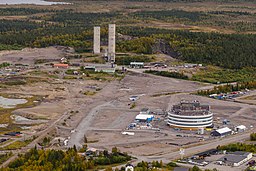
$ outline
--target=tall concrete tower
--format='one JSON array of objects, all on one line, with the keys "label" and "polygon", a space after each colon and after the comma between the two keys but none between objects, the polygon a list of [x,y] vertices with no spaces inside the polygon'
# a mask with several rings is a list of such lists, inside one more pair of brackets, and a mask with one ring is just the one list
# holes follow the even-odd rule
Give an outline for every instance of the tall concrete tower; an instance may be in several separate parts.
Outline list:
[{"label": "tall concrete tower", "polygon": [[93,50],[94,54],[99,54],[100,52],[100,27],[94,27],[94,41]]},{"label": "tall concrete tower", "polygon": [[114,24],[109,24],[109,31],[108,46],[108,57],[109,61],[114,63],[115,61],[115,35],[116,25]]}]

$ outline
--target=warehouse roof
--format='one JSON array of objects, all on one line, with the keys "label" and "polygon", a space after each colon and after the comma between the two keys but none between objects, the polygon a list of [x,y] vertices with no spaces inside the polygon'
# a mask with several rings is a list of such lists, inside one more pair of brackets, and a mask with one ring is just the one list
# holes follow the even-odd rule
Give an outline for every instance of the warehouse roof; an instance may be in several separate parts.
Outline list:
[{"label": "warehouse roof", "polygon": [[149,108],[143,108],[142,107],[141,112],[148,112],[149,110]]},{"label": "warehouse roof", "polygon": [[229,163],[233,165],[236,163],[238,163],[246,159],[248,159],[248,156],[253,153],[248,152],[238,151],[237,151],[226,155],[225,156],[220,158],[219,161],[222,161],[228,164]]},{"label": "warehouse roof", "polygon": [[247,156],[251,153],[249,152],[240,151],[236,151],[232,153],[232,154],[244,156]]},{"label": "warehouse roof", "polygon": [[140,114],[136,116],[136,120],[145,120],[150,119],[154,117],[153,115]]},{"label": "warehouse roof", "polygon": [[144,62],[130,62],[130,65],[144,65]]},{"label": "warehouse roof", "polygon": [[220,134],[222,134],[233,131],[229,128],[227,127],[223,127],[225,128],[222,128],[215,131],[219,133]]},{"label": "warehouse roof", "polygon": [[232,164],[241,162],[243,160],[247,158],[247,156],[244,156],[232,154],[228,154],[223,157],[219,159],[219,161],[223,161],[227,163],[232,163]]},{"label": "warehouse roof", "polygon": [[54,64],[55,67],[68,67],[70,65],[66,64]]}]

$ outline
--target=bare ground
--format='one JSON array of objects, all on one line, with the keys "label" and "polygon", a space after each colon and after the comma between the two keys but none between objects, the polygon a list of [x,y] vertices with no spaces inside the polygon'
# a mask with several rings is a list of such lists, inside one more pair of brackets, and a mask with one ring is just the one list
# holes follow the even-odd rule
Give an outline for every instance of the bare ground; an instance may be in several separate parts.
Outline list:
[{"label": "bare ground", "polygon": [[[48,119],[48,123],[36,125],[32,127],[30,132],[26,131],[29,135],[37,134],[49,128],[58,130],[56,136],[66,138],[70,137],[69,146],[77,145],[82,146],[84,134],[92,142],[87,145],[96,148],[111,149],[114,145],[126,152],[136,155],[149,156],[147,155],[157,156],[161,155],[170,157],[167,153],[176,153],[179,149],[181,144],[191,143],[191,146],[200,144],[197,137],[176,137],[177,132],[166,126],[164,119],[160,117],[161,121],[161,134],[151,130],[134,130],[135,136],[126,136],[121,134],[134,119],[142,107],[148,107],[152,110],[160,109],[167,110],[171,108],[173,104],[177,104],[183,99],[192,101],[195,100],[211,105],[214,116],[215,124],[222,126],[221,120],[228,119],[231,121],[231,127],[239,124],[250,125],[255,125],[255,113],[256,109],[255,105],[251,105],[229,101],[222,101],[194,95],[189,93],[201,89],[205,88],[203,84],[194,82],[138,73],[129,73],[121,81],[117,80],[113,81],[80,80],[76,79],[70,80],[65,80],[52,78],[47,82],[41,82],[25,85],[5,88],[1,90],[7,93],[15,93],[27,95],[42,95],[46,97],[41,104],[35,107],[16,110],[14,114],[25,116],[28,115],[35,115],[35,118],[43,118]],[[82,93],[92,85],[96,85],[102,89],[92,96],[86,96]],[[140,95],[139,100],[135,102],[135,108],[130,109],[131,103],[129,97],[133,95]],[[155,94],[161,94],[167,92],[171,94],[154,97]],[[28,62],[35,59],[34,57],[28,58]],[[22,52],[24,57],[29,56]],[[70,130],[75,130],[72,134]],[[52,50],[58,54],[56,50]],[[47,48],[45,53],[47,55]]]}]

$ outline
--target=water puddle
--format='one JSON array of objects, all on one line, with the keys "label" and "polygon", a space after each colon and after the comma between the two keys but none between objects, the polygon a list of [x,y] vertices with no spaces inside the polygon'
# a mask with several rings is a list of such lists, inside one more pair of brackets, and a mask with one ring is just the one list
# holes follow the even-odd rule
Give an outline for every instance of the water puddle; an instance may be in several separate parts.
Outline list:
[{"label": "water puddle", "polygon": [[15,99],[7,98],[0,96],[0,107],[5,108],[14,108],[17,106],[15,105],[24,104],[28,102],[26,99]]}]

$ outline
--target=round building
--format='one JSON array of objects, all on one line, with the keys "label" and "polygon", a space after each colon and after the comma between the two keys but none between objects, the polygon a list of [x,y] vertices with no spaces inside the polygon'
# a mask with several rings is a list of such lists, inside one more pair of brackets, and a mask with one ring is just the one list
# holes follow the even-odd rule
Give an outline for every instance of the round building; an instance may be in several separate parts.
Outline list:
[{"label": "round building", "polygon": [[185,101],[181,101],[180,104],[176,105],[173,106],[172,110],[168,112],[168,125],[172,127],[184,129],[193,129],[193,130],[201,128],[211,127],[213,123],[213,114],[210,110],[210,106],[208,105],[201,104],[197,101],[191,102]]}]

